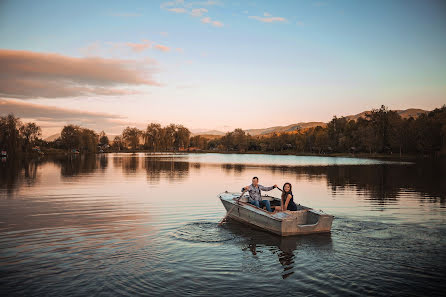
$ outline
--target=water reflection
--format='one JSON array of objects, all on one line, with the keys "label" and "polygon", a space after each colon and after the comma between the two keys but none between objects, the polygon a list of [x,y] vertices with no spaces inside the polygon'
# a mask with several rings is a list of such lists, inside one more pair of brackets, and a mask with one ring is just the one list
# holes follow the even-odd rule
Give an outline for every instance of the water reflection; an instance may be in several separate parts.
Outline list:
[{"label": "water reflection", "polygon": [[240,238],[242,251],[249,251],[255,259],[259,260],[260,257],[264,257],[268,263],[274,259],[270,257],[270,254],[265,254],[264,251],[268,251],[276,255],[279,262],[283,269],[281,275],[282,279],[286,279],[294,273],[296,257],[294,253],[298,253],[300,247],[305,246],[305,249],[322,250],[325,252],[332,250],[332,245],[331,234],[318,234],[303,236],[282,237],[251,228],[234,220],[230,220],[222,226],[226,229],[233,233],[235,238]]},{"label": "water reflection", "polygon": [[66,177],[70,177],[77,176],[83,174],[94,173],[100,166],[99,164],[100,160],[97,155],[89,154],[84,155],[78,155],[62,156],[48,159],[53,161],[54,164],[60,165],[61,172],[61,176]]},{"label": "water reflection", "polygon": [[[444,202],[445,192],[445,163],[423,162],[411,165],[386,164],[311,166],[292,167],[255,164],[233,164],[223,155],[218,156],[220,163],[193,162],[186,156],[132,154],[101,154],[103,155],[46,157],[40,160],[8,160],[0,165],[0,196],[14,199],[0,199],[0,286],[6,296],[48,296],[64,294],[80,296],[91,295],[153,295],[182,296],[199,292],[201,296],[234,294],[234,284],[241,296],[314,295],[425,295],[431,291],[438,294],[443,291],[445,254]],[[226,189],[239,190],[255,174],[267,182],[288,180],[296,184],[296,198],[305,205],[322,209],[336,216],[331,234],[281,238],[232,221],[219,228],[218,222],[226,212],[215,194]],[[380,207],[386,212],[375,212]]]},{"label": "water reflection", "polygon": [[[166,178],[170,181],[175,181],[180,180],[185,178],[189,175],[189,171],[191,164],[187,162],[180,161],[166,160],[160,160],[156,158],[144,158],[143,168],[146,172],[147,178],[148,181],[152,182],[160,181],[161,177]],[[200,165],[198,163],[198,167],[195,163],[194,168],[196,169],[200,169]]]},{"label": "water reflection", "polygon": [[112,170],[120,170],[126,176],[145,173],[148,183],[158,183],[164,178],[172,182],[182,180],[188,177],[191,169],[198,171],[207,170],[205,167],[219,168],[228,175],[240,176],[247,170],[267,171],[272,173],[293,176],[299,181],[325,181],[333,196],[349,191],[356,192],[356,196],[382,206],[393,204],[406,195],[415,192],[419,194],[420,201],[445,204],[446,200],[446,158],[435,160],[421,161],[414,164],[380,164],[364,165],[296,166],[248,165],[222,163],[224,164],[190,163],[186,158],[170,157],[166,155],[122,154],[101,154],[99,155],[78,155],[47,157],[43,159],[28,160],[24,159],[9,159],[5,162],[0,163],[0,189],[5,189],[8,196],[23,184],[31,186],[35,183],[40,169],[47,164],[54,164],[60,167],[60,175],[65,178],[94,173],[98,171],[105,171],[110,165],[108,159],[112,159]]},{"label": "water reflection", "polygon": [[121,156],[122,159],[121,166],[124,173],[127,174],[127,175],[136,173],[139,169],[139,164],[140,158],[135,154],[131,154],[133,155],[122,157]]},{"label": "water reflection", "polygon": [[[415,164],[379,164],[363,166],[359,165],[327,166],[308,166],[302,167],[280,166],[261,166],[263,170],[265,167],[271,172],[276,173],[280,172],[288,176],[295,175],[298,180],[302,179],[310,181],[315,181],[326,180],[327,185],[331,190],[333,195],[347,191],[356,191],[358,196],[365,196],[366,199],[381,205],[391,204],[399,199],[399,197],[407,192],[419,192],[422,201],[445,204],[446,200],[446,159],[439,159],[419,162]],[[231,174],[238,172],[242,172],[254,166],[249,166],[237,164],[222,164],[221,167],[226,173]]]},{"label": "water reflection", "polygon": [[241,173],[246,170],[246,165],[240,164],[222,164],[221,167],[225,172],[229,174],[236,173]]},{"label": "water reflection", "polygon": [[23,184],[28,186],[32,186],[36,182],[38,174],[38,169],[42,162],[40,159],[31,160],[27,159],[14,159],[10,158],[10,159],[0,163],[0,189],[5,189],[8,195],[12,195],[15,189],[16,190],[18,185]]}]

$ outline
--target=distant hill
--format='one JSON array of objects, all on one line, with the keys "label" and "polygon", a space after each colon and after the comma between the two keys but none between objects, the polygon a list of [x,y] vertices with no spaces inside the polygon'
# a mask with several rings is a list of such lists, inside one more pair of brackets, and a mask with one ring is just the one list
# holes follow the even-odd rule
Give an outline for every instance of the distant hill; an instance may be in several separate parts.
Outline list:
[{"label": "distant hill", "polygon": [[303,122],[301,123],[293,124],[285,126],[280,126],[272,127],[261,129],[252,129],[244,130],[248,133],[253,136],[268,135],[268,134],[277,133],[291,132],[296,131],[302,129],[306,129],[319,126],[325,127],[327,123],[319,122]]},{"label": "distant hill", "polygon": [[216,130],[193,130],[191,131],[192,136],[200,135],[204,136],[205,135],[210,135],[221,136],[225,135],[225,132],[220,131]]},{"label": "distant hill", "polygon": [[60,137],[60,133],[55,133],[57,134],[54,134],[45,138],[44,140],[48,142],[54,141],[55,140]]},{"label": "distant hill", "polygon": [[[50,142],[55,140],[60,137],[61,134],[60,133],[56,133],[56,134],[51,135],[43,139],[46,140],[44,141]],[[111,143],[115,137],[115,136],[119,136],[116,134],[109,134],[111,135],[106,135]]]},{"label": "distant hill", "polygon": [[[277,133],[293,132],[299,130],[304,130],[315,127],[319,126],[326,127],[327,123],[321,122],[302,122],[298,123],[285,126],[277,126],[265,128],[257,129],[248,129],[244,131],[253,136],[262,136]],[[421,114],[430,112],[425,110],[410,108],[412,109],[400,110],[396,110],[397,112],[402,118],[417,117]],[[207,131],[203,131],[199,133],[194,133],[194,135],[207,135],[211,134],[216,136],[219,135],[221,136],[225,134],[224,132],[212,130]],[[367,113],[369,113],[372,111],[364,111],[355,115],[349,115],[344,117],[350,120],[356,120],[361,117],[365,117]]]},{"label": "distant hill", "polygon": [[[412,108],[413,109],[399,110],[393,110],[395,111],[404,119],[409,118],[411,117],[416,118],[421,114],[430,112],[425,110],[420,109],[416,109]],[[359,113],[360,114],[346,116],[347,119],[350,120],[356,120],[361,117],[365,118],[366,114],[372,112],[370,111],[366,111]]]}]

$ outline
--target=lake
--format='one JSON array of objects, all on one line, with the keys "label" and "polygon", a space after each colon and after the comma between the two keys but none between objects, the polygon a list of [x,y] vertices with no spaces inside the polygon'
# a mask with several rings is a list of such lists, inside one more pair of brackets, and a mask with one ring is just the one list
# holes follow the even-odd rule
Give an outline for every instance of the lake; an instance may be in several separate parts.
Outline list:
[{"label": "lake", "polygon": [[[444,280],[446,273],[446,159],[403,162],[340,157],[290,156],[239,154],[139,154],[112,154],[47,157],[37,160],[2,160],[0,168],[0,292],[9,296],[108,296],[112,295],[227,296],[276,296],[280,295],[337,296],[441,295],[446,288]],[[226,190],[234,192],[249,184],[253,176],[258,176],[263,186],[292,182],[295,202],[335,215],[331,233],[283,238],[230,221],[221,227],[217,225],[226,212],[216,195]],[[267,193],[278,197],[281,193],[276,189]]]}]

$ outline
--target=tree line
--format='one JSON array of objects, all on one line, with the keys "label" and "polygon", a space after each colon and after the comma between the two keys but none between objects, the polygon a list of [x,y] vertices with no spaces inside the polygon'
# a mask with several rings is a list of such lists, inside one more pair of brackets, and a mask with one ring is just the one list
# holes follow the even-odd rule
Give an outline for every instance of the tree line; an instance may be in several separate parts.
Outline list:
[{"label": "tree line", "polygon": [[145,130],[141,130],[135,127],[126,127],[119,136],[116,136],[111,142],[104,131],[97,133],[90,129],[71,124],[64,126],[61,132],[60,137],[53,141],[47,142],[41,139],[41,129],[36,123],[23,123],[16,117],[12,114],[0,118],[0,150],[6,150],[9,155],[17,153],[30,152],[32,148],[37,146],[49,149],[57,149],[71,151],[93,153],[97,152],[103,149],[120,151],[129,149],[134,150],[167,151],[177,151],[181,149],[188,149],[191,132],[184,126],[175,124],[171,124],[164,127],[156,123],[149,123]]},{"label": "tree line", "polygon": [[321,154],[326,153],[370,153],[427,154],[446,153],[446,105],[425,114],[421,114],[417,117],[402,118],[396,111],[389,110],[385,105],[378,109],[374,109],[363,117],[351,121],[345,117],[334,117],[325,127],[319,126],[307,129],[301,129],[287,133],[275,133],[264,136],[251,136],[241,129],[236,129],[219,138],[209,139],[203,136],[195,136],[190,139],[191,146],[206,150],[215,150],[247,152],[251,151],[313,153]]},{"label": "tree line", "polygon": [[93,130],[74,125],[67,125],[63,127],[59,138],[51,142],[46,142],[41,139],[41,128],[34,123],[23,123],[12,114],[0,118],[0,149],[5,150],[10,154],[14,152],[30,152],[35,145],[43,147],[83,152],[96,152],[102,148],[114,151],[130,150],[169,151],[176,151],[183,149],[214,151],[255,152],[314,153],[318,154],[335,153],[368,153],[431,154],[446,153],[446,105],[425,114],[421,114],[417,117],[402,118],[398,113],[382,106],[355,120],[350,120],[345,117],[334,117],[325,127],[320,126],[284,133],[277,133],[261,136],[251,136],[241,129],[236,129],[220,137],[209,138],[201,135],[191,137],[191,131],[182,125],[172,124],[163,127],[158,123],[149,123],[144,131],[134,127],[127,127],[111,141],[103,130],[98,134]]}]

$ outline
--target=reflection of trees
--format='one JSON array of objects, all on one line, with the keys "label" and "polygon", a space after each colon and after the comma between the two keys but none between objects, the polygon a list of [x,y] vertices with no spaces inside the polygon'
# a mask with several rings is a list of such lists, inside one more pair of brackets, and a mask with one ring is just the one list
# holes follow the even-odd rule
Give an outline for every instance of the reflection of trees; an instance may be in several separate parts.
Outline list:
[{"label": "reflection of trees", "polygon": [[61,166],[61,175],[64,177],[76,176],[80,174],[91,173],[96,171],[99,167],[99,160],[95,154],[84,154],[80,155],[70,155],[62,157],[53,158],[53,162]]},{"label": "reflection of trees", "polygon": [[423,201],[438,202],[444,204],[446,200],[446,159],[438,160],[424,161],[409,165],[385,164],[361,166],[362,165],[333,166],[289,167],[282,167],[282,171],[287,172],[293,172],[310,180],[323,177],[327,179],[327,183],[334,194],[348,190],[354,190],[360,195],[367,195],[370,200],[384,204],[388,202],[398,200],[400,195],[404,192],[409,191],[414,191],[420,193]]},{"label": "reflection of trees", "polygon": [[129,174],[136,173],[139,167],[139,156],[135,154],[130,155],[121,157],[122,161],[121,166],[124,173]]},{"label": "reflection of trees", "polygon": [[161,177],[166,178],[170,181],[183,179],[187,177],[189,173],[189,169],[191,164],[188,162],[180,162],[172,160],[161,160],[158,158],[149,158],[144,159],[143,167],[146,171],[147,179],[154,182],[159,181]]},{"label": "reflection of trees", "polygon": [[3,158],[0,163],[0,188],[7,190],[7,195],[12,194],[14,190],[18,188],[19,184],[25,183],[30,186],[36,182],[38,168],[41,164],[41,160],[37,159],[15,158]]},{"label": "reflection of trees", "polygon": [[100,157],[100,168],[102,169],[106,169],[108,166],[108,158],[105,154],[101,154]]},{"label": "reflection of trees", "polygon": [[[297,167],[283,166],[263,166],[257,165],[259,169],[263,170],[267,169],[273,173],[279,172],[289,174],[294,174],[300,179],[306,179],[312,181],[317,181],[326,180],[328,185],[331,189],[333,194],[345,191],[356,191],[358,195],[365,195],[366,199],[383,204],[393,201],[397,201],[404,192],[411,191],[418,192],[424,201],[446,203],[446,158],[441,159],[434,159],[419,161],[415,164],[406,164],[408,165],[394,164],[360,165],[324,166],[301,166]],[[246,165],[238,164],[222,164],[221,167],[226,173],[231,174],[235,172],[241,172],[247,169]]]},{"label": "reflection of trees", "polygon": [[222,164],[221,167],[226,173],[233,173],[231,172],[241,173],[246,169],[246,165],[240,164]]},{"label": "reflection of trees", "polygon": [[[258,256],[258,248],[262,251],[268,250],[277,255],[279,263],[283,266],[282,278],[285,279],[294,273],[293,269],[295,261],[295,256],[294,251],[299,249],[300,246],[310,246],[321,249],[328,250],[332,248],[331,243],[331,234],[319,234],[302,236],[286,237],[282,237],[254,229],[245,225],[232,220],[231,220],[223,226],[229,230],[229,231],[236,234],[237,238],[242,238],[242,250],[251,252],[253,256]],[[264,254],[263,256],[268,256]]]}]

